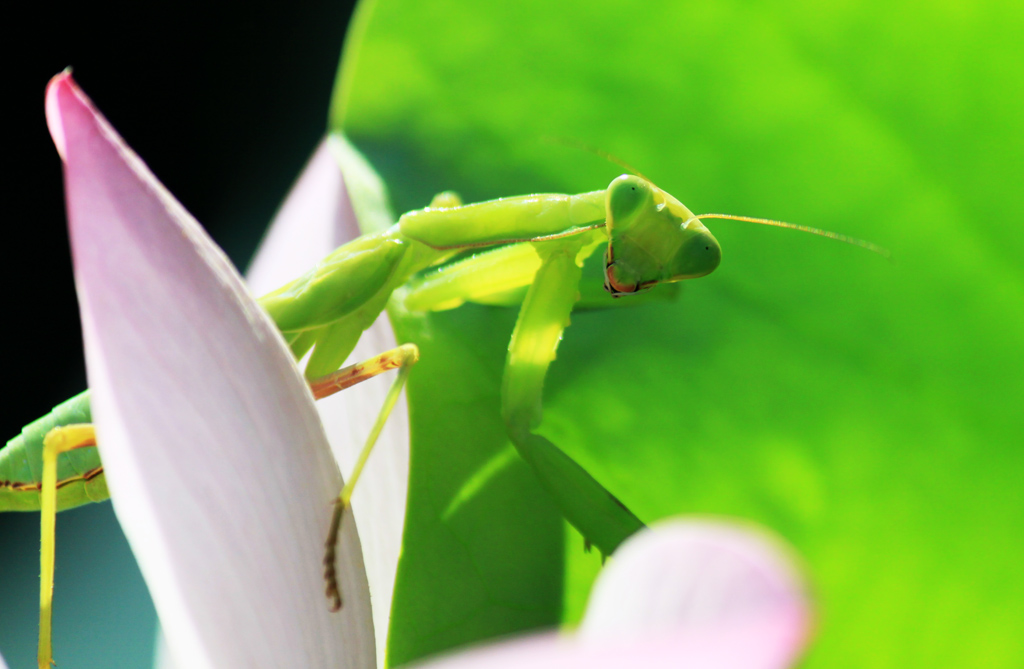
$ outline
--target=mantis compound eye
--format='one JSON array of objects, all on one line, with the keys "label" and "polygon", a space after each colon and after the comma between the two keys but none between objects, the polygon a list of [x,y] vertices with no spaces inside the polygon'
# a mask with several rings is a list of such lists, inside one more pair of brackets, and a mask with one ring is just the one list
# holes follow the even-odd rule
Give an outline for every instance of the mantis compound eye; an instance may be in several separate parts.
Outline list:
[{"label": "mantis compound eye", "polygon": [[622,175],[614,180],[609,186],[607,193],[607,214],[613,227],[627,225],[630,218],[650,203],[653,199],[652,186],[647,180],[633,175]]},{"label": "mantis compound eye", "polygon": [[686,232],[686,239],[683,243],[674,257],[670,266],[669,281],[676,281],[701,277],[709,274],[717,268],[721,260],[721,248],[716,239],[707,228],[693,220]]}]

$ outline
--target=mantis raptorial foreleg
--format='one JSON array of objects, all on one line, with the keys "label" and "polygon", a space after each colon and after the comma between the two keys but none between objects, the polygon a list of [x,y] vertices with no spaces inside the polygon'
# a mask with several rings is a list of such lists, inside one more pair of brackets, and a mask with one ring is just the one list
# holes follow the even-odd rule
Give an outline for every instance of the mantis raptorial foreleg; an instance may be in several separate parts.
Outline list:
[{"label": "mantis raptorial foreleg", "polygon": [[578,245],[568,245],[542,251],[542,262],[524,300],[510,344],[502,385],[502,411],[510,438],[521,456],[530,464],[544,487],[554,498],[567,520],[607,556],[626,538],[643,527],[643,523],[581,467],[549,440],[532,432],[541,421],[543,384],[549,366],[555,357],[556,349],[578,296],[578,286],[581,270],[576,261]]},{"label": "mantis raptorial foreleg", "polygon": [[95,431],[91,424],[73,424],[53,428],[44,438],[41,498],[40,602],[38,664],[41,669],[49,669],[52,663],[52,606],[55,553],[55,523],[57,507],[57,463],[59,455],[72,450],[96,445]]},{"label": "mantis raptorial foreleg", "polygon": [[[308,359],[305,368],[305,375],[308,380],[319,378],[330,374],[341,366],[355,347],[365,327],[360,319],[354,317],[350,314],[336,322],[323,328],[322,333],[318,333],[316,345]],[[301,357],[298,351],[293,350],[297,358]]]},{"label": "mantis raptorial foreleg", "polygon": [[[532,281],[540,265],[540,258],[534,246],[529,244],[517,244],[483,252],[445,266],[410,282],[404,301],[405,307],[411,311],[439,311],[456,308],[466,302],[478,302],[508,306],[519,305],[526,288]],[[504,300],[503,296],[512,296],[513,300]]]},{"label": "mantis raptorial foreleg", "polygon": [[297,359],[301,358],[315,342],[315,346],[306,364],[304,374],[308,381],[330,375],[342,365],[354,349],[363,333],[376,319],[383,309],[391,291],[379,290],[366,301],[335,322],[312,331],[310,339],[297,338],[292,345],[292,350]]},{"label": "mantis raptorial foreleg", "polygon": [[585,234],[571,239],[508,246],[482,253],[444,267],[411,282],[404,298],[404,306],[411,310],[442,310],[456,307],[467,301],[496,304],[522,302],[521,311],[510,346],[503,380],[502,395],[503,414],[510,437],[521,456],[528,462],[567,518],[587,539],[607,554],[644,525],[581,467],[548,440],[532,431],[540,422],[543,384],[546,373],[578,296],[581,271],[578,261],[590,253],[602,237]]}]

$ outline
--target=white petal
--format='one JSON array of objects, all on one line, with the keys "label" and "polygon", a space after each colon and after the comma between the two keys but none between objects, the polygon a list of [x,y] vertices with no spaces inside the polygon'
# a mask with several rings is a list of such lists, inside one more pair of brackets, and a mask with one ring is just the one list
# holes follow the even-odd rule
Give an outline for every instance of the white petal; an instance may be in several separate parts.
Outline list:
[{"label": "white petal", "polygon": [[793,665],[805,645],[809,621],[803,583],[786,550],[765,534],[750,527],[711,521],[671,521],[635,535],[617,551],[595,585],[581,631],[573,636],[540,635],[466,652],[428,665],[432,669],[578,668],[587,669],[685,667],[689,669],[780,669]]},{"label": "white petal", "polygon": [[[255,295],[268,293],[305,272],[335,248],[359,235],[359,230],[342,174],[325,138],[318,147],[275,218],[248,271],[247,280]],[[377,631],[377,663],[383,663],[391,605],[403,530],[409,467],[409,431],[408,406],[403,396],[395,407],[362,474],[353,499],[353,510],[362,546],[372,604],[374,626]],[[392,381],[392,375],[385,375],[316,403],[333,451],[345,476],[349,475]],[[397,346],[387,315],[382,315],[364,334],[349,360],[360,361]]]},{"label": "white petal", "polygon": [[0,656],[0,669],[7,669],[7,666],[1,654]]},{"label": "white petal", "polygon": [[95,422],[114,507],[151,592],[176,664],[189,667],[374,667],[375,661],[367,592],[358,539],[351,521],[342,539],[340,562],[346,605],[341,614],[328,614],[321,575],[321,561],[331,502],[341,483],[308,392],[279,334],[250,297],[227,259],[95,110],[67,73],[54,78],[48,90],[48,122],[64,155],[68,213]]}]

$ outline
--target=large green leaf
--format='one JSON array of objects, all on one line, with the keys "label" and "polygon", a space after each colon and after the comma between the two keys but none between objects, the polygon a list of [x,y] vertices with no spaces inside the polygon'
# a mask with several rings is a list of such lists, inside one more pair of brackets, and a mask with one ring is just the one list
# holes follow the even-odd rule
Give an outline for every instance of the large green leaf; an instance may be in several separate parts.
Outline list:
[{"label": "large green leaf", "polygon": [[[855,3],[613,2],[418,3],[381,0],[363,44],[345,127],[386,178],[397,211],[424,206],[433,192],[454,187],[470,200],[540,191],[576,192],[604,187],[619,170],[590,155],[541,140],[551,137],[580,140],[623,157],[694,210],[778,217],[864,237],[893,249],[894,261],[810,236],[730,222],[709,222],[723,246],[724,264],[714,275],[688,284],[678,302],[575,315],[548,380],[544,431],[646,520],[682,513],[728,514],[762,522],[791,540],[806,559],[820,609],[820,629],[806,664],[811,667],[1016,666],[1024,663],[1024,477],[1024,243],[1022,174],[1024,170],[1024,7],[1012,2],[914,3],[904,0]],[[598,562],[562,524],[522,463],[501,455],[507,447],[498,418],[498,381],[514,312],[466,306],[450,313],[398,318],[399,335],[424,347],[410,387],[414,448],[406,541],[395,600],[390,651],[394,664],[475,639],[577,617]],[[490,461],[492,476],[471,477]]]}]

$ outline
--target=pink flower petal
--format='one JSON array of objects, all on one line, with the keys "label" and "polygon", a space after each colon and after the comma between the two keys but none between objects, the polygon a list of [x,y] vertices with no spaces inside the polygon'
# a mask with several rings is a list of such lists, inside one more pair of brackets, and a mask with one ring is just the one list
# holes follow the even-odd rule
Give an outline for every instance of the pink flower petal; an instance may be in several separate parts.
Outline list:
[{"label": "pink flower petal", "polygon": [[802,577],[795,567],[790,553],[779,541],[752,526],[709,520],[672,520],[634,536],[617,551],[595,584],[579,634],[583,640],[601,640],[612,634],[618,637],[667,635],[706,656],[719,658],[721,666],[750,667],[788,667],[803,648],[809,624],[808,606]]},{"label": "pink flower petal", "polygon": [[[307,271],[331,251],[360,234],[344,180],[330,146],[339,138],[327,138],[320,144],[276,216],[246,275],[251,290],[258,295],[270,292]],[[363,472],[353,499],[353,511],[359,532],[369,584],[379,662],[383,662],[394,585],[401,546],[408,482],[409,460],[409,429],[408,408],[404,399],[397,403]],[[364,382],[353,388],[316,403],[333,451],[345,476],[349,474],[381,407],[393,377],[393,373]],[[364,334],[350,358],[352,362],[365,359],[398,345],[386,315],[382,315]]]},{"label": "pink flower petal", "polygon": [[652,628],[674,628],[680,625],[693,626],[718,625],[791,613],[803,616],[806,606],[802,581],[784,547],[776,540],[754,527],[706,519],[690,519],[660,523],[652,530],[638,534],[620,548],[604,570],[594,588],[580,632],[585,637],[599,638],[612,629],[617,633],[633,630],[647,634]]},{"label": "pink flower petal", "polygon": [[346,605],[341,614],[328,614],[321,575],[321,560],[331,501],[341,483],[308,391],[279,334],[247,292],[228,261],[181,205],[165,190],[65,73],[53,78],[47,92],[48,123],[64,157],[68,213],[95,422],[114,507],[152,593],[175,663],[184,667],[372,667],[375,663],[368,597],[358,538],[350,522],[342,540],[340,563]]},{"label": "pink flower petal", "polygon": [[596,582],[580,632],[570,636],[540,635],[465,652],[427,665],[431,669],[510,669],[514,667],[599,669],[624,667],[710,669],[780,669],[794,665],[806,642],[809,619],[803,584],[784,547],[760,531],[719,521],[675,521],[664,523],[636,535],[621,546]]}]

